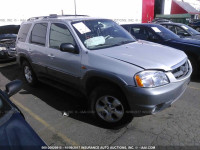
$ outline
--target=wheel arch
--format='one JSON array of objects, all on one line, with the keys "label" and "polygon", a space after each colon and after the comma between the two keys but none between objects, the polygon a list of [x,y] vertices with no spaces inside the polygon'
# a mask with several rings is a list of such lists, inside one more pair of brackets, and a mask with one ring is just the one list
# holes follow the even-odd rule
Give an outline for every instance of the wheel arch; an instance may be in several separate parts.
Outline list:
[{"label": "wheel arch", "polygon": [[24,54],[19,54],[18,58],[18,62],[21,67],[23,63],[23,61],[27,61],[30,65],[31,63],[29,62],[31,62],[30,58],[29,58]]},{"label": "wheel arch", "polygon": [[82,83],[82,87],[83,87],[86,94],[89,95],[93,89],[99,85],[104,84],[108,84],[113,86],[119,90],[126,96],[125,93],[125,87],[127,84],[124,80],[117,76],[113,74],[105,72],[95,71],[89,71],[89,73],[88,71],[84,77],[83,76]]}]

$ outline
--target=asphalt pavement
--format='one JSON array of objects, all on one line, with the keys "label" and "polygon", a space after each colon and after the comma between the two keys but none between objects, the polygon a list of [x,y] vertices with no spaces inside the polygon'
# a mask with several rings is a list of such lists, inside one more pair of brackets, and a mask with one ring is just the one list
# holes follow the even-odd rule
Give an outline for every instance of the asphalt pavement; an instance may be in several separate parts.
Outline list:
[{"label": "asphalt pavement", "polygon": [[[124,145],[130,148],[145,146],[141,148],[152,149],[158,148],[169,149],[174,149],[186,146],[188,147],[185,149],[200,149],[200,80],[191,81],[183,96],[169,108],[154,115],[136,118],[129,124],[119,129],[107,129],[96,122],[90,115],[86,113],[86,106],[84,98],[77,98],[59,90],[44,84],[40,84],[34,88],[29,86],[24,82],[22,90],[18,94],[14,95],[11,99],[20,109],[24,114],[27,121],[43,140],[50,146],[102,146],[106,149],[109,146],[118,149],[122,149]],[[5,85],[11,81],[17,79],[25,80],[22,75],[22,71],[16,63],[5,63],[0,65],[0,88],[5,90]]]}]

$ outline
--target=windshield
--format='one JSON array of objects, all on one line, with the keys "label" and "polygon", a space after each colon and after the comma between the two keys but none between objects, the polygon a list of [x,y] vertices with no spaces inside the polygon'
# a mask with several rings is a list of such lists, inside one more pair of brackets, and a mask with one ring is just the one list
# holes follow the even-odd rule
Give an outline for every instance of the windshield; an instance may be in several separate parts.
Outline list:
[{"label": "windshield", "polygon": [[183,28],[191,34],[194,35],[200,35],[200,32],[199,32],[196,30],[184,24],[182,24],[181,27]]},{"label": "windshield", "polygon": [[132,36],[116,23],[113,21],[105,19],[97,19],[95,20],[87,20],[83,21],[73,22],[72,25],[80,39],[87,49],[93,50],[98,49],[106,48],[120,45],[125,44],[136,41]]},{"label": "windshield", "polygon": [[168,29],[162,26],[151,26],[152,30],[161,37],[165,40],[169,40],[173,39],[180,38],[180,37]]}]

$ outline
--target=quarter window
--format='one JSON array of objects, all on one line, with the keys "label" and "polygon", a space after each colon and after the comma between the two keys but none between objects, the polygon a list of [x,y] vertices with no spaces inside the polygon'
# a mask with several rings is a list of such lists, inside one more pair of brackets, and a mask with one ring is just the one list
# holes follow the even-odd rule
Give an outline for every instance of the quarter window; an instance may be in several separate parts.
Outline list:
[{"label": "quarter window", "polygon": [[58,23],[55,23],[51,25],[50,33],[49,44],[50,48],[59,49],[60,49],[60,45],[63,43],[69,43],[75,45],[75,42],[72,35],[71,34],[66,25]]},{"label": "quarter window", "polygon": [[35,26],[33,28],[30,41],[31,41],[31,43],[42,45],[45,45],[46,41],[46,37],[47,29],[48,24],[46,23],[37,23],[39,24],[35,24]]},{"label": "quarter window", "polygon": [[20,29],[18,35],[18,40],[21,42],[25,42],[27,37],[27,35],[30,29],[31,25],[32,24],[23,24]]}]

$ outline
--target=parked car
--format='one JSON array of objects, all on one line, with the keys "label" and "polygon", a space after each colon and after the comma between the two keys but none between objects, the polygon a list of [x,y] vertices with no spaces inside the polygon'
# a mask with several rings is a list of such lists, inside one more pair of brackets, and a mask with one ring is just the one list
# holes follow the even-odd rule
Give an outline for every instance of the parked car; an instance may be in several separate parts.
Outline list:
[{"label": "parked car", "polygon": [[190,26],[199,32],[200,32],[200,20],[195,20],[197,21],[193,21],[189,23],[189,27]]},{"label": "parked car", "polygon": [[6,150],[41,150],[41,147],[46,145],[43,141],[35,132],[27,122],[26,122],[22,113],[15,104],[11,102],[12,101],[8,98],[10,97],[16,93],[21,89],[22,82],[20,80],[16,80],[11,82],[6,85],[6,90],[4,91],[0,90],[0,142],[1,140],[0,145],[1,149]]},{"label": "parked car", "polygon": [[135,38],[139,39],[153,42],[157,43],[171,47],[184,51],[188,56],[192,64],[193,68],[193,76],[196,77],[197,77],[198,74],[200,69],[200,50],[199,52],[200,46],[200,41],[198,40],[191,39],[181,38],[177,35],[168,29],[160,25],[156,24],[130,24],[128,25],[122,25],[125,29],[131,33]]},{"label": "parked car", "polygon": [[18,31],[20,26],[18,25],[8,25],[4,26],[0,26],[0,62],[14,60],[16,59],[16,57],[15,44]]},{"label": "parked car", "polygon": [[22,24],[19,32],[16,46],[18,63],[22,66],[24,76],[28,84],[34,86],[39,81],[63,89],[67,86],[70,90],[73,89],[79,91],[88,98],[89,110],[100,122],[108,127],[120,126],[126,123],[135,116],[147,115],[156,113],[168,107],[183,94],[190,80],[190,76],[192,72],[192,68],[190,62],[184,52],[174,49],[148,42],[137,42],[129,33],[116,23],[111,20],[80,16],[48,16],[44,17],[30,19]]},{"label": "parked car", "polygon": [[15,45],[17,34],[0,34],[0,62],[4,61],[15,60],[16,58],[16,54]]},{"label": "parked car", "polygon": [[199,32],[196,30],[184,24],[180,23],[161,23],[159,24],[167,28],[182,38],[189,38],[193,39],[200,40],[200,32]]}]

